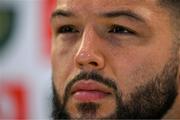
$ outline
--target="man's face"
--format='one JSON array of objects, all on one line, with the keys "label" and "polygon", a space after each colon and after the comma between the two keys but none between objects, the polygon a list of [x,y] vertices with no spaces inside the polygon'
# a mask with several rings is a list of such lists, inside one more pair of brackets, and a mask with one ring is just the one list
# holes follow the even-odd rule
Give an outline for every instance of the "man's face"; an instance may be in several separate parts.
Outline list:
[{"label": "man's face", "polygon": [[156,0],[72,0],[58,0],[56,11],[53,15],[52,24],[53,31],[52,54],[53,81],[54,93],[54,117],[59,118],[149,118],[147,117],[156,118],[162,117],[165,112],[170,108],[176,96],[176,87],[178,68],[178,50],[176,46],[170,18],[167,10],[159,6]]}]

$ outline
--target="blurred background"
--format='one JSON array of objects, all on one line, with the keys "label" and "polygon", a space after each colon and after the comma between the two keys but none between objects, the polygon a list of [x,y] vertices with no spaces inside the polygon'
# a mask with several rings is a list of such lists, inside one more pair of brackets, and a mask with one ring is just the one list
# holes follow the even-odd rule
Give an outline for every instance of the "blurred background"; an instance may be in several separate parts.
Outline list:
[{"label": "blurred background", "polygon": [[55,5],[55,0],[0,0],[0,119],[46,119],[50,118],[51,109],[51,77],[50,54],[50,43],[51,39],[50,24],[50,15]]}]

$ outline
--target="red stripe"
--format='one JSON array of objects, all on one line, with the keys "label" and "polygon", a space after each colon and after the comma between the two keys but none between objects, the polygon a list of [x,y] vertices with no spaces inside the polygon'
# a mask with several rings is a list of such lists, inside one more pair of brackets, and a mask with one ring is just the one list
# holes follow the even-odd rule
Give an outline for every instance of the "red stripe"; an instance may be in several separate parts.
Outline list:
[{"label": "red stripe", "polygon": [[4,83],[3,81],[3,85],[1,82],[0,89],[0,98],[4,96],[3,94],[4,94],[10,98],[13,102],[15,111],[13,111],[15,116],[11,116],[3,115],[4,112],[8,112],[9,111],[4,111],[1,107],[0,105],[0,119],[6,118],[10,118],[13,117],[13,119],[23,119],[25,120],[27,117],[28,112],[27,109],[27,103],[28,105],[27,100],[28,94],[26,88],[23,83],[10,82]]},{"label": "red stripe", "polygon": [[42,13],[43,17],[43,20],[42,18],[43,22],[42,21],[43,25],[43,29],[42,32],[43,30],[43,36],[42,34],[43,38],[43,42],[44,44],[43,46],[43,50],[46,56],[49,58],[50,54],[51,42],[51,33],[50,20],[51,14],[53,10],[55,7],[56,0],[43,0],[44,2],[42,10],[43,14]]}]

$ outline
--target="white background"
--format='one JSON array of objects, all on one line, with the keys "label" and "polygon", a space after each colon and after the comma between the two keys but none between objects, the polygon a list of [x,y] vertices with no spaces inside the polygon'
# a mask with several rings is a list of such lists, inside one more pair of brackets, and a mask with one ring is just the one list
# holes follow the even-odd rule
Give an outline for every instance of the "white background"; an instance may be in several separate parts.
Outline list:
[{"label": "white background", "polygon": [[[0,82],[1,86],[4,82],[23,84],[27,91],[27,118],[32,119],[47,119],[50,117],[51,107],[51,76],[50,59],[44,55],[43,50],[43,38],[41,33],[42,27],[42,23],[41,25],[42,19],[42,1],[38,0],[0,0],[0,8],[8,8],[10,7],[14,9],[16,14],[15,24],[13,32],[9,38],[11,42],[7,45],[5,50],[3,51],[3,55],[0,55]],[[4,112],[6,116],[0,116],[0,118],[13,118],[15,113],[14,108],[13,102],[10,96],[5,94],[0,96],[0,106],[1,112]]]}]

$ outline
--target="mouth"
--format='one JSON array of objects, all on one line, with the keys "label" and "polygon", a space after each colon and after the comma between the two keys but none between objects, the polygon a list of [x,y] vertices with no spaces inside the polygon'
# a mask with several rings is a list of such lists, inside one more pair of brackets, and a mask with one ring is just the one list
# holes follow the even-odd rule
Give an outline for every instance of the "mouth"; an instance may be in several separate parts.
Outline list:
[{"label": "mouth", "polygon": [[110,89],[106,86],[97,82],[90,80],[82,80],[73,85],[72,89],[71,90],[71,94],[74,99],[81,102],[89,102],[98,101],[104,99],[109,96],[112,95],[112,90]]}]

